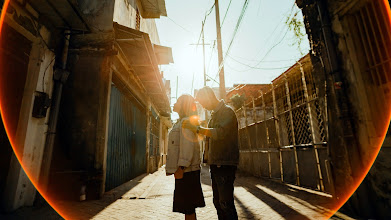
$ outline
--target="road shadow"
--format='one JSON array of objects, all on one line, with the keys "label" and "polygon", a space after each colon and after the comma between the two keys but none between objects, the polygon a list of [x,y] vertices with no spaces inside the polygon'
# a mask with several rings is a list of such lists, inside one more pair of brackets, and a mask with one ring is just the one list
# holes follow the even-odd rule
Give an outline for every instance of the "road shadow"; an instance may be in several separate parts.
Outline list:
[{"label": "road shadow", "polygon": [[294,202],[301,206],[323,215],[332,214],[332,211],[335,207],[335,200],[329,194],[312,189],[300,187],[295,185],[282,183],[278,180],[273,180],[268,178],[251,176],[242,172],[238,172],[236,176],[235,187],[242,187],[272,208],[272,209],[281,214],[282,217],[290,219],[308,219],[307,217],[289,207],[283,202],[273,196],[274,195],[281,195],[291,201],[289,203]]},{"label": "road shadow", "polygon": [[[258,188],[254,183],[253,181],[248,181],[248,179],[242,179],[240,176],[235,183],[235,187],[242,187],[248,191],[250,193],[267,205],[276,212],[279,213],[280,216],[285,219],[303,220],[307,220],[311,219],[302,214],[289,206],[275,197]],[[257,181],[256,184],[257,184],[263,181]]]},{"label": "road shadow", "polygon": [[[56,208],[61,210],[60,212],[65,214],[66,219],[90,219],[102,211],[111,204],[120,198],[132,189],[141,183],[141,181],[149,174],[143,174],[107,192],[100,199],[96,200],[77,201],[67,200],[54,200],[53,202]],[[0,219],[12,220],[25,219],[39,220],[43,219],[48,220],[57,220],[64,219],[46,202],[41,203],[39,204],[35,204],[30,207],[23,207],[13,212],[9,213],[0,213]]]},{"label": "road shadow", "polygon": [[[331,199],[329,198],[323,198],[323,196],[311,193],[304,190],[297,189],[293,190],[291,186],[276,182],[272,180],[261,178],[254,177],[237,171],[235,183],[235,188],[241,187],[253,195],[271,208],[278,213],[282,218],[289,219],[293,219],[308,220],[308,217],[300,213],[283,202],[259,188],[256,185],[260,185],[280,194],[284,195],[288,195],[294,198],[298,198],[296,202],[300,203],[299,202],[308,198],[322,201],[325,199]],[[235,193],[235,200],[236,204],[242,211],[241,218],[250,219],[257,219],[257,214],[251,212],[249,208],[241,200]],[[208,166],[203,166],[201,173],[201,182],[206,185],[211,186],[211,182],[209,168]]]},{"label": "road shadow", "polygon": [[235,205],[238,205],[243,211],[242,213],[238,214],[239,216],[239,218],[252,219],[256,219],[256,217],[253,212],[250,211],[243,203],[238,197],[234,196],[234,199],[236,203]]}]

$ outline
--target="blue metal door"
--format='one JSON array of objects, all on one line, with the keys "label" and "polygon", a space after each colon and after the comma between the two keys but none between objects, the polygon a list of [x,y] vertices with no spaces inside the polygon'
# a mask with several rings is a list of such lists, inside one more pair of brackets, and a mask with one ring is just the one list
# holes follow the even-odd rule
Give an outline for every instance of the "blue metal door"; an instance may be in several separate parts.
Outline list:
[{"label": "blue metal door", "polygon": [[107,191],[120,185],[145,172],[146,172],[146,121],[145,108],[130,94],[126,96],[112,84],[111,92],[108,139],[107,150],[107,156],[106,179],[105,190]]}]

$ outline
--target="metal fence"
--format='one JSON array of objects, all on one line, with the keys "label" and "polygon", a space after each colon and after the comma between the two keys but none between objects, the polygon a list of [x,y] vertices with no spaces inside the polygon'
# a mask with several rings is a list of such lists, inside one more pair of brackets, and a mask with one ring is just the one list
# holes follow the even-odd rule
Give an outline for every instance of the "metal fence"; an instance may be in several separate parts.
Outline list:
[{"label": "metal fence", "polygon": [[240,160],[239,169],[260,176],[280,179],[285,182],[318,189],[322,191],[331,192],[329,179],[327,175],[327,132],[325,125],[326,114],[324,101],[320,100],[326,98],[318,96],[312,76],[312,65],[307,55],[298,63],[272,82],[272,89],[264,93],[259,97],[238,110],[237,114],[240,125],[239,133],[240,145]]}]

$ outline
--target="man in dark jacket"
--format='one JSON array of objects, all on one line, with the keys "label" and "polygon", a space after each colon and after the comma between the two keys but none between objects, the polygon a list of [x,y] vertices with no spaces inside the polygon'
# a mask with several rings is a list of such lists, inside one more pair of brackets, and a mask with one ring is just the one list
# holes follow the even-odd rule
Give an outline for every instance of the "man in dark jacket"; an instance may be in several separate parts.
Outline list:
[{"label": "man in dark jacket", "polygon": [[213,90],[209,87],[205,87],[200,89],[196,96],[196,100],[206,109],[213,112],[207,128],[193,125],[188,120],[183,126],[197,133],[205,136],[209,138],[209,145],[208,158],[208,163],[210,166],[213,194],[213,200],[218,216],[219,220],[224,219],[238,219],[237,213],[234,204],[234,183],[237,166],[239,161],[238,132],[238,121],[235,113],[230,107],[225,104],[224,100],[218,100]]}]

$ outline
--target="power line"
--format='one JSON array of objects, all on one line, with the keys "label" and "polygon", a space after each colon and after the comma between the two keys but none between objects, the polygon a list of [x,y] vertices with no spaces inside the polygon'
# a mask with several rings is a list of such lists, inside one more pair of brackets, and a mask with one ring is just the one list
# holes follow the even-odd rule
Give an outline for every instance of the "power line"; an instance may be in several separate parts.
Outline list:
[{"label": "power line", "polygon": [[221,26],[222,27],[226,18],[227,14],[231,4],[232,0],[230,0],[229,4],[225,13]]},{"label": "power line", "polygon": [[[282,69],[286,69],[292,66],[285,66],[283,67],[273,67],[267,68],[269,67],[261,68],[251,68],[253,69],[268,70],[275,70]],[[234,68],[230,65],[228,64],[230,63],[226,63],[227,66],[233,70],[237,72],[247,72],[248,70],[249,69],[245,70],[238,70]]]},{"label": "power line", "polygon": [[[260,68],[262,67],[251,66],[247,64],[237,60],[230,56],[228,56],[228,57],[237,63],[238,63],[245,66],[250,68],[253,69],[259,69],[263,70],[272,69],[279,69],[277,68],[262,68],[264,67]],[[239,71],[242,72],[246,72],[244,71]]]},{"label": "power line", "polygon": [[[202,34],[204,30],[204,26],[206,19],[212,12],[215,5],[214,3],[209,10],[205,12],[204,20],[203,20],[201,29],[197,42],[196,46],[193,52],[193,56],[197,51],[198,47],[199,44],[200,46],[200,42]],[[193,90],[194,80],[194,71],[193,74],[192,86],[190,94],[192,94]]]},{"label": "power line", "polygon": [[188,30],[181,25],[175,22],[174,20],[167,16],[168,19],[181,28],[187,32],[192,34],[193,36],[194,34],[194,33]]},{"label": "power line", "polygon": [[[236,25],[230,42],[228,46],[227,50],[225,54],[225,57],[229,54],[231,48],[234,40],[236,36],[238,30],[242,21],[248,5],[249,1],[250,0],[245,0],[245,1],[242,8],[241,12]],[[218,69],[218,71],[214,79],[218,76],[221,71],[226,59],[224,58],[223,59]]]},{"label": "power line", "polygon": [[[270,34],[265,43],[266,44],[270,41],[268,40],[275,38],[273,37],[275,32],[282,23],[285,23],[283,22],[286,17],[283,17],[278,24],[273,30],[271,34]],[[296,3],[293,3],[291,8],[290,11],[289,9],[290,13],[288,17],[289,18],[290,18],[293,12],[293,11],[295,4]],[[263,47],[256,55],[255,57],[257,57],[261,52],[262,50],[263,52]]]},{"label": "power line", "polygon": [[212,78],[211,76],[207,75],[206,75],[209,79],[215,82],[219,85],[219,82]]},{"label": "power line", "polygon": [[[261,68],[259,67],[260,63],[262,63],[269,53],[284,40],[288,32],[289,28],[287,28],[282,38],[270,48],[268,50],[264,56],[254,65],[252,66],[239,61],[231,57],[229,57],[238,63],[239,63],[250,68],[245,70],[239,71],[240,72],[244,72],[248,71],[252,69],[269,69],[267,68]],[[270,36],[269,35],[267,42],[272,37],[277,28],[281,23],[280,21],[279,24],[276,28],[275,28]],[[293,12],[294,6],[296,4],[293,4],[290,11],[290,15],[288,16],[289,20]],[[272,68],[270,69],[274,69],[276,68]],[[260,53],[259,51],[258,55]],[[283,69],[282,67],[281,69]]]},{"label": "power line", "polygon": [[212,57],[215,51],[216,41],[214,41],[211,53],[209,59],[208,63],[207,72],[209,72],[209,69],[211,62]]},{"label": "power line", "polygon": [[199,42],[201,38],[201,35],[203,31],[205,22],[207,17],[210,15],[213,10],[214,6],[215,8],[215,2],[211,7],[205,14],[204,19],[202,23],[202,27],[197,43],[196,49],[197,51],[198,44],[201,42]]},{"label": "power line", "polygon": [[263,61],[272,50],[282,42],[285,38],[288,32],[288,27],[285,33],[279,42],[278,42],[271,47],[262,58],[262,59],[257,62],[254,66],[250,66],[250,65],[239,62],[238,63],[242,64],[248,67],[250,68],[248,69],[243,71],[243,72],[247,71],[251,69],[262,69],[258,67],[261,62],[263,62]]},{"label": "power line", "polygon": [[[239,62],[243,62],[241,61],[239,61],[238,58],[246,61],[252,62],[257,61],[257,62],[260,60],[253,60],[255,59],[249,60],[248,59],[238,56],[234,56],[230,54],[228,54],[228,58],[229,57],[234,60]],[[295,61],[298,59],[284,59],[282,60],[272,60],[262,61],[262,63],[268,63],[283,62],[291,61]]]}]

